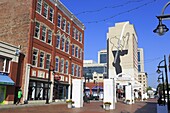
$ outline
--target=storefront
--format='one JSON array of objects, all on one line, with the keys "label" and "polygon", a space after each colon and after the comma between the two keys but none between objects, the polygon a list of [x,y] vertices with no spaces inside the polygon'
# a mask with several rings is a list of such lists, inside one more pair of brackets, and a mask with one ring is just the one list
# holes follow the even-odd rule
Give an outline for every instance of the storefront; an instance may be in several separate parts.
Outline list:
[{"label": "storefront", "polygon": [[42,81],[30,80],[28,91],[28,100],[46,100],[47,96],[47,94],[48,82]]},{"label": "storefront", "polygon": [[0,73],[0,104],[5,104],[6,100],[5,100],[7,96],[6,94],[7,88],[8,87],[13,86],[14,85],[14,81],[7,75],[9,74],[4,73]]},{"label": "storefront", "polygon": [[57,99],[61,100],[69,98],[68,97],[68,90],[69,84],[64,82],[56,81],[55,82],[54,86],[53,90],[54,88],[53,95],[53,100],[57,100],[55,99],[59,100]]}]

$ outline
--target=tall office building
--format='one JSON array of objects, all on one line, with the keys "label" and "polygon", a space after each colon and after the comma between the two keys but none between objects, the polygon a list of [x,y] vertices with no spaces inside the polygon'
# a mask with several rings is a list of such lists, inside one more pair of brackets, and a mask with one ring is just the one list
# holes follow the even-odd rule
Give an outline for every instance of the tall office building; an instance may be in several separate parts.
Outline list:
[{"label": "tall office building", "polygon": [[146,92],[146,90],[148,86],[148,82],[147,77],[148,79],[147,74],[144,70],[144,53],[142,48],[138,48],[138,82],[140,82],[142,84],[144,92]]},{"label": "tall office building", "polygon": [[[128,22],[123,22],[119,23],[116,23],[115,26],[111,27],[109,27],[109,30],[107,34],[107,50],[108,58],[107,62],[108,68],[108,72],[109,78],[116,78],[116,76],[121,75],[121,76],[126,75],[127,75],[134,79],[135,80],[137,80],[138,74],[138,66],[137,53],[138,43],[138,39],[134,25],[133,25]],[[121,36],[123,37],[120,37]]]},{"label": "tall office building", "polygon": [[98,52],[98,63],[101,64],[107,64],[107,50],[105,49],[106,50],[102,50]]}]

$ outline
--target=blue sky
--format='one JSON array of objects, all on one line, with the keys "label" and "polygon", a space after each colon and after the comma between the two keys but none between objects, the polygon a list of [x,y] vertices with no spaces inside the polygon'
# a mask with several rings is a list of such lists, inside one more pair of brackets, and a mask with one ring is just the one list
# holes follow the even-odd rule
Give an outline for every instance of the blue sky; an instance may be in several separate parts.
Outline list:
[{"label": "blue sky", "polygon": [[[99,50],[106,49],[106,34],[108,31],[108,27],[111,27],[115,25],[115,23],[120,22],[128,21],[135,26],[136,31],[138,36],[138,47],[143,48],[144,50],[144,56],[145,70],[148,74],[148,85],[154,87],[156,87],[158,83],[157,82],[158,75],[156,72],[158,63],[162,60],[165,54],[168,62],[168,57],[170,53],[170,31],[166,33],[166,34],[162,36],[158,36],[157,34],[153,33],[153,31],[156,27],[158,23],[158,19],[155,16],[160,15],[163,7],[169,0],[59,0],[82,22],[83,22],[86,28],[85,33],[85,47],[84,45],[85,59],[87,60],[91,59],[97,61],[97,54]],[[170,6],[168,6],[165,11],[165,14],[170,14]],[[170,20],[165,20],[167,21],[163,21],[170,29]],[[169,76],[169,71],[168,73],[168,78]]]}]

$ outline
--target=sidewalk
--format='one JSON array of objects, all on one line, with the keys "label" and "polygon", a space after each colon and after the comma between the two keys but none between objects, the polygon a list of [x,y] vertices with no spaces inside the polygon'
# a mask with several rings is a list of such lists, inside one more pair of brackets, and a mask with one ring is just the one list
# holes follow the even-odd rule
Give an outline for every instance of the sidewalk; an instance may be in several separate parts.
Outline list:
[{"label": "sidewalk", "polygon": [[136,103],[132,105],[128,105],[121,102],[116,103],[116,109],[108,111],[105,111],[102,107],[103,102],[96,102],[84,103],[84,107],[80,108],[75,108],[69,109],[67,108],[67,104],[63,102],[59,102],[47,104],[35,104],[17,105],[19,106],[13,105],[9,105],[9,107],[3,108],[1,110],[1,105],[0,108],[0,113],[44,113],[42,112],[47,113],[45,112],[52,113],[106,113],[110,112],[117,113],[156,113],[156,102],[152,101],[146,101],[144,102],[136,102]]}]

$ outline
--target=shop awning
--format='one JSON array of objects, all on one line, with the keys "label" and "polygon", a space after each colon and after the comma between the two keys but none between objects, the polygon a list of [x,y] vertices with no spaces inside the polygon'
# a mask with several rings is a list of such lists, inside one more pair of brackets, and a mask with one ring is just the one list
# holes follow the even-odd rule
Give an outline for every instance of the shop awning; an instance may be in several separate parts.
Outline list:
[{"label": "shop awning", "polygon": [[14,85],[15,84],[13,80],[6,74],[0,73],[0,85]]}]

